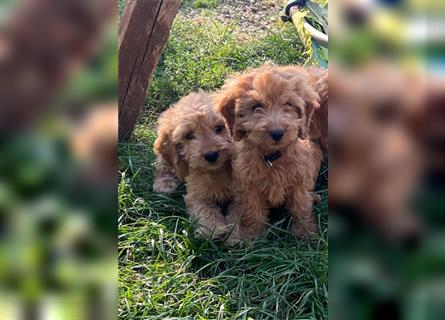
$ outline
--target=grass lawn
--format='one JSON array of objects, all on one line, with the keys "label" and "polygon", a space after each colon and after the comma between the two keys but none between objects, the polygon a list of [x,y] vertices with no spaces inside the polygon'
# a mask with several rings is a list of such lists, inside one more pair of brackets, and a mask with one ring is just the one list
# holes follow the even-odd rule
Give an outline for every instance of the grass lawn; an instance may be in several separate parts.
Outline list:
[{"label": "grass lawn", "polygon": [[[209,91],[218,89],[229,74],[260,65],[268,59],[278,64],[303,63],[308,59],[292,25],[275,24],[269,33],[260,38],[240,41],[237,35],[241,32],[234,23],[222,23],[213,18],[212,8],[200,8],[199,18],[179,14],[175,21],[168,44],[149,90],[143,115],[130,141],[119,145],[120,174],[119,191],[119,318],[128,319],[327,319],[327,275],[328,265],[326,168],[322,172],[323,178],[316,188],[324,198],[315,210],[319,227],[319,235],[311,244],[297,240],[277,224],[270,228],[269,233],[249,246],[230,248],[222,243],[197,239],[193,235],[194,225],[187,218],[183,202],[184,186],[172,195],[154,194],[151,187],[154,155],[152,149],[155,136],[155,125],[158,114],[183,95],[199,87]],[[189,1],[182,6],[191,5]]]}]

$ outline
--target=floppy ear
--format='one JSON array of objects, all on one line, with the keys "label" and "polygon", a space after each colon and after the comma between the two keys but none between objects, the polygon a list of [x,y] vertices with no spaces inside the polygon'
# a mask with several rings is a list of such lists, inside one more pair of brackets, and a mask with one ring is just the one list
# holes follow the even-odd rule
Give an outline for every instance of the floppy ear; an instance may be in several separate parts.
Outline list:
[{"label": "floppy ear", "polygon": [[308,85],[301,82],[297,84],[297,92],[298,96],[304,100],[305,104],[305,108],[304,127],[300,134],[300,138],[305,139],[309,139],[309,131],[311,126],[312,120],[314,114],[320,107],[320,97],[315,89]]},{"label": "floppy ear", "polygon": [[158,136],[155,141],[154,146],[155,152],[161,155],[167,164],[172,170],[175,174],[179,180],[183,181],[188,174],[188,166],[185,160],[179,155],[180,146],[174,144],[172,140],[171,135],[173,130],[172,126],[168,128],[171,130],[167,130],[161,126],[158,131]]},{"label": "floppy ear", "polygon": [[258,71],[250,71],[244,74],[236,74],[229,80],[226,83],[216,97],[215,110],[223,115],[231,136],[234,141],[238,141],[244,138],[244,134],[238,127],[236,120],[235,110],[237,99],[243,96],[244,93],[251,89],[253,80]]},{"label": "floppy ear", "polygon": [[[169,148],[172,150],[171,152],[173,156],[173,161],[174,171],[177,176],[179,180],[184,181],[188,174],[189,168],[187,162],[181,157],[180,152],[180,146],[178,145],[174,145]],[[170,140],[170,144],[172,144],[171,142]]]},{"label": "floppy ear", "polygon": [[161,155],[167,164],[172,169],[179,180],[183,181],[188,174],[188,166],[185,160],[179,155],[180,146],[175,145],[172,140],[169,134],[161,132],[155,141],[154,147],[155,151]]},{"label": "floppy ear", "polygon": [[216,111],[221,113],[225,120],[227,126],[230,134],[235,140],[235,136],[237,136],[235,128],[235,109],[236,99],[234,95],[230,91],[226,92],[222,91],[217,97],[216,102]]}]

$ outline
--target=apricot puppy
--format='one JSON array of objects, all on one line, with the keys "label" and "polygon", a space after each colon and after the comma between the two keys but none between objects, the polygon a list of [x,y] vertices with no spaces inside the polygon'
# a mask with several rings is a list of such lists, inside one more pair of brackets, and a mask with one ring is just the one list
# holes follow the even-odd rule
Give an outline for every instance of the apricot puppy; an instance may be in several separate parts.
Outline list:
[{"label": "apricot puppy", "polygon": [[[315,233],[317,228],[312,211],[314,197],[312,193],[322,158],[322,153],[319,146],[310,140],[310,125],[313,112],[320,108],[320,96],[316,89],[321,78],[323,72],[316,68],[303,68],[295,66],[274,66],[266,65],[258,69],[250,70],[227,81],[217,98],[216,109],[222,113],[235,143],[233,166],[234,174],[234,205],[241,218],[240,233],[242,237],[250,239],[258,237],[264,232],[268,218],[269,208],[284,206],[293,219],[292,230],[297,236],[302,237]],[[320,135],[325,131],[316,126],[316,132]]]},{"label": "apricot puppy", "polygon": [[154,145],[157,158],[153,188],[157,192],[173,192],[179,181],[185,182],[187,191],[185,202],[189,214],[197,219],[199,224],[198,232],[202,234],[219,236],[229,230],[225,215],[225,210],[232,197],[231,165],[230,161],[232,145],[232,141],[224,123],[223,117],[213,110],[214,99],[201,91],[184,97],[164,112],[159,119],[158,136]]}]

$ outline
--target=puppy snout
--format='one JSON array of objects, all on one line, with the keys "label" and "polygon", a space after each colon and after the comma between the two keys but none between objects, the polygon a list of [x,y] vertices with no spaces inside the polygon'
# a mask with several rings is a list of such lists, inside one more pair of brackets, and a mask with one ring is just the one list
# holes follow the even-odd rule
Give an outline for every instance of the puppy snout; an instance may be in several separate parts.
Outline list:
[{"label": "puppy snout", "polygon": [[204,156],[204,157],[209,163],[213,163],[216,162],[219,156],[219,153],[215,151],[213,151],[206,153]]},{"label": "puppy snout", "polygon": [[284,130],[282,129],[273,129],[269,131],[269,133],[273,140],[277,142],[281,140],[284,134]]}]

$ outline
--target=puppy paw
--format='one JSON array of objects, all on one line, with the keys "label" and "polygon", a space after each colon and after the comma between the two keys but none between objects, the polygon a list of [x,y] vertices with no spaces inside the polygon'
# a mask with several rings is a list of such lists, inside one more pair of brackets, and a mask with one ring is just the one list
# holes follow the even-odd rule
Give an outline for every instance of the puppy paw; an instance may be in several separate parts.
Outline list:
[{"label": "puppy paw", "polygon": [[199,225],[195,232],[195,235],[199,238],[218,239],[222,239],[226,236],[227,232],[227,228],[224,226],[215,226],[214,228],[210,228],[205,226]]},{"label": "puppy paw", "polygon": [[239,244],[243,242],[242,238],[240,237],[239,232],[232,231],[234,232],[229,233],[227,237],[224,239],[225,243],[229,246],[234,246]]},{"label": "puppy paw", "polygon": [[266,224],[262,223],[257,223],[256,225],[247,227],[245,226],[241,226],[240,229],[240,237],[245,240],[254,240],[261,237],[265,232],[266,230]]},{"label": "puppy paw", "polygon": [[309,238],[317,233],[317,226],[315,222],[316,221],[310,220],[308,221],[303,221],[305,222],[299,221],[294,221],[292,224],[291,229],[290,231],[299,238],[301,239],[305,239]]},{"label": "puppy paw", "polygon": [[226,226],[226,231],[225,238],[223,239],[226,243],[226,244],[230,246],[234,246],[238,244],[243,242],[241,237],[240,234],[239,224],[238,220],[233,222],[228,222]]},{"label": "puppy paw", "polygon": [[153,185],[153,191],[157,193],[173,193],[176,189],[179,183],[176,178],[171,177],[168,177],[164,178],[155,178]]}]

